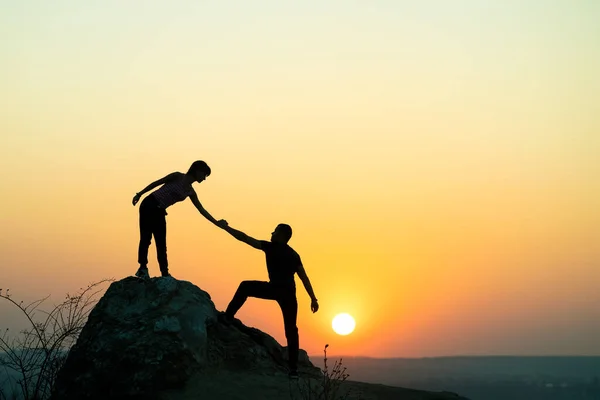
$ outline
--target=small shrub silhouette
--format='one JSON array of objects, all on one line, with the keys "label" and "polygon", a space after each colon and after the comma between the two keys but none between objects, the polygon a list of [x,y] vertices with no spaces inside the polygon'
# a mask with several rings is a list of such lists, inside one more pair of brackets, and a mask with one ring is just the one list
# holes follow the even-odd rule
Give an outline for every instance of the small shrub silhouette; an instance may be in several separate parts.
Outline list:
[{"label": "small shrub silhouette", "polygon": [[[87,320],[89,313],[98,301],[98,296],[103,290],[100,286],[114,280],[106,279],[81,288],[75,295],[67,294],[64,301],[52,307],[51,311],[45,311],[39,308],[50,296],[34,301],[28,304],[14,300],[9,290],[0,290],[0,298],[6,301],[19,310],[25,317],[29,326],[15,335],[7,328],[0,333],[0,366],[7,371],[11,370],[17,373],[16,381],[7,382],[13,389],[12,399],[18,397],[25,400],[45,400],[51,396],[57,374],[64,362],[70,348],[76,341]],[[8,399],[7,394],[0,391],[0,400]],[[37,318],[37,313],[45,315],[41,318]],[[17,387],[17,394],[13,388]]]},{"label": "small shrub silhouette", "polygon": [[[352,393],[350,390],[344,393],[341,389],[342,385],[350,375],[347,372],[347,368],[343,366],[343,362],[342,358],[335,361],[331,371],[328,366],[327,349],[330,345],[326,344],[324,348],[324,367],[322,370],[323,376],[320,378],[300,378],[297,382],[297,390],[300,400],[347,400]],[[290,396],[292,400],[296,399],[291,381],[290,382]],[[362,396],[358,392],[356,399],[359,400]]]}]

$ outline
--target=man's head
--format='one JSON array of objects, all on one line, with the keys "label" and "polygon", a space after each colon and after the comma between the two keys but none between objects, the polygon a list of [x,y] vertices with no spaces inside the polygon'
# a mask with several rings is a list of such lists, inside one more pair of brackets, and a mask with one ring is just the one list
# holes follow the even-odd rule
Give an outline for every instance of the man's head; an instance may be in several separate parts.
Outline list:
[{"label": "man's head", "polygon": [[203,161],[198,160],[198,161],[193,162],[186,174],[191,176],[195,181],[199,183],[206,179],[211,173],[210,167]]},{"label": "man's head", "polygon": [[292,235],[292,229],[289,225],[285,224],[279,224],[272,233],[271,240],[273,242],[283,243],[287,243],[290,239]]}]

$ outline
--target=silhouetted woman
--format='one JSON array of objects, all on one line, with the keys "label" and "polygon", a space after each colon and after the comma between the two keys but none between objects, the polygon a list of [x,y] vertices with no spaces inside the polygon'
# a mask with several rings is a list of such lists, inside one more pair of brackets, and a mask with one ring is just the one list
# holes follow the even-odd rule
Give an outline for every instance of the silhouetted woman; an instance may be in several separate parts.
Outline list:
[{"label": "silhouetted woman", "polygon": [[162,277],[169,276],[166,243],[166,209],[176,203],[184,200],[188,197],[201,214],[215,225],[222,226],[204,209],[191,185],[195,182],[201,183],[210,175],[211,171],[208,165],[203,161],[195,161],[190,167],[187,173],[174,172],[150,184],[134,196],[132,203],[135,206],[143,195],[157,187],[162,186],[146,197],[140,205],[139,217],[140,239],[138,253],[138,262],[140,266],[135,275],[141,278],[149,278],[147,265],[148,261],[148,252],[152,236],[154,236],[158,262]]}]

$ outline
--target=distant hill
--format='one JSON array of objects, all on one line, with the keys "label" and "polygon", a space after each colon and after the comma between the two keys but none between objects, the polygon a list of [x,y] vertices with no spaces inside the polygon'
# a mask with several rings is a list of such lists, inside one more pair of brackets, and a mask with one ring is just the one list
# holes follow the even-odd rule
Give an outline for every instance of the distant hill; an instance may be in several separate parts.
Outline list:
[{"label": "distant hill", "polygon": [[[439,357],[414,359],[408,358],[390,358],[386,359],[362,357],[343,357],[343,363],[347,368],[351,379],[364,382],[416,388],[426,390],[446,390],[459,393],[473,400],[499,400],[503,399],[520,400],[562,399],[567,400],[600,400],[600,357],[558,356],[523,357],[519,356],[465,356],[463,357]],[[318,356],[312,356],[311,360],[318,360]]]},{"label": "distant hill", "polygon": [[[542,378],[547,377],[558,377],[570,380],[586,380],[600,375],[600,356],[583,357],[579,356],[529,356],[525,357],[517,356],[465,356],[461,357],[402,358],[343,357],[343,363],[352,373],[353,378],[381,383],[394,384],[408,380],[444,376],[450,378],[476,378],[481,379],[491,377],[495,379],[518,377]],[[319,360],[319,356],[312,356],[310,360]]]}]

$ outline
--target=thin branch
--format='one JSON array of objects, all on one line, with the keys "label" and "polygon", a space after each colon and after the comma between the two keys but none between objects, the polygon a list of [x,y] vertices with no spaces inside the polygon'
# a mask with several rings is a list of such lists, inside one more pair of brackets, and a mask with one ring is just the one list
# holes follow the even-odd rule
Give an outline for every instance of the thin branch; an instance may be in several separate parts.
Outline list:
[{"label": "thin branch", "polygon": [[[8,290],[3,293],[0,288],[0,297],[16,307],[25,315],[29,324],[29,329],[21,330],[18,336],[9,339],[8,328],[0,337],[0,350],[5,352],[4,356],[0,358],[0,363],[6,370],[11,369],[21,376],[16,381],[24,398],[29,399],[43,400],[49,397],[53,390],[56,377],[65,360],[65,354],[75,342],[84,327],[90,312],[97,303],[99,294],[104,290],[99,287],[105,283],[114,281],[114,279],[105,279],[89,285],[85,289],[81,288],[75,296],[67,294],[64,300],[55,306],[49,312],[38,309],[49,296],[25,305],[21,302],[13,300]],[[38,312],[44,313],[45,319],[38,321],[36,317]]]}]

